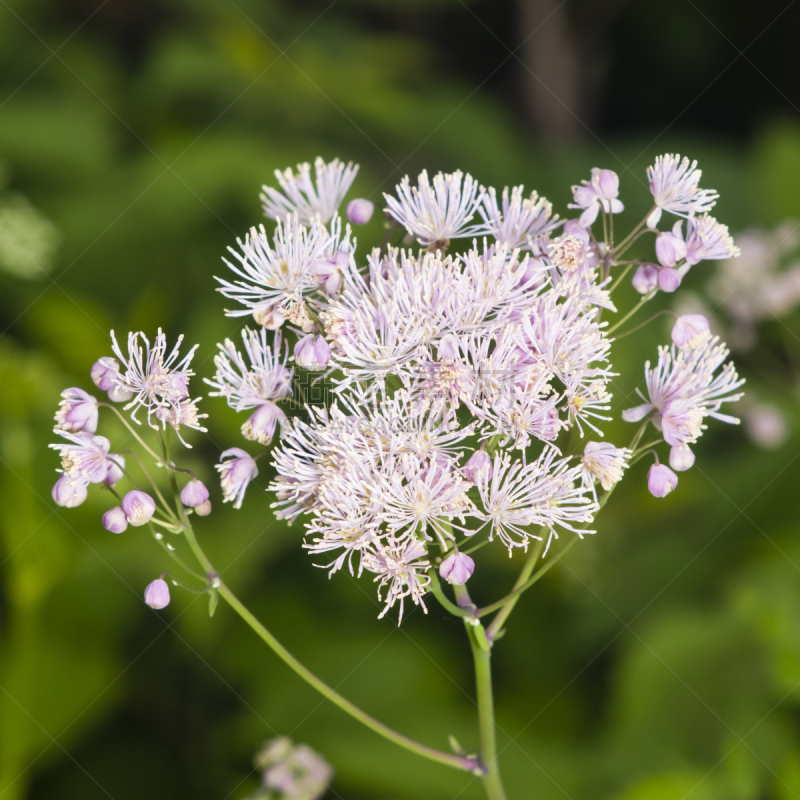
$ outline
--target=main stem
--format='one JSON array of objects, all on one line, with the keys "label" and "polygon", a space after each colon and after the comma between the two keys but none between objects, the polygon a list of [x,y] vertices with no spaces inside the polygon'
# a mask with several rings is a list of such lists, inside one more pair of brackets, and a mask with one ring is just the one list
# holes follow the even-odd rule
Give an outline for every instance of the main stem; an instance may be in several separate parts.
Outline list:
[{"label": "main stem", "polygon": [[[276,654],[285,664],[326,698],[354,718],[381,736],[410,751],[429,759],[458,769],[480,774],[482,770],[480,764],[473,758],[442,752],[417,742],[397,732],[375,719],[338,693],[315,675],[292,655],[264,626],[218,577],[216,572],[197,541],[192,529],[187,520],[187,526],[184,531],[188,544],[208,575],[216,579],[215,585],[220,595],[231,607]],[[494,800],[495,795],[489,795]]]},{"label": "main stem", "polygon": [[[465,620],[465,625],[472,652],[475,668],[480,740],[480,761],[483,768],[482,777],[488,800],[507,800],[500,775],[497,755],[490,650],[483,627],[474,620]],[[465,586],[454,586],[456,597],[460,606],[472,606],[471,600]]]}]

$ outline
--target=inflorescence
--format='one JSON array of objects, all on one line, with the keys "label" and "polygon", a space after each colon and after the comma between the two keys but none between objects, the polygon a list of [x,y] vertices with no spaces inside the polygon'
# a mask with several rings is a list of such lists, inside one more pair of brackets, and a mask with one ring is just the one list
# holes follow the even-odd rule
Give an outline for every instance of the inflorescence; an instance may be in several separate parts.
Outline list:
[{"label": "inflorescence", "polygon": [[[368,223],[374,204],[360,197],[348,203],[345,220],[338,213],[359,168],[336,160],[276,173],[280,189],[264,186],[264,210],[276,228],[255,227],[230,250],[230,277],[218,279],[222,295],[235,304],[228,316],[250,316],[257,328],[243,327],[241,346],[231,339],[219,345],[210,392],[247,416],[242,437],[260,447],[272,446],[274,514],[305,526],[305,549],[332,574],[345,567],[354,575],[373,574],[384,613],[407,600],[424,609],[435,566],[452,585],[467,582],[476,566],[469,553],[495,540],[511,553],[539,540],[547,547],[564,531],[582,537],[627,467],[663,441],[669,448],[668,467],[656,459],[647,478],[651,493],[661,498],[677,486],[676,472],[692,467],[694,445],[710,418],[738,422],[720,409],[741,396],[741,382],[704,316],[687,314],[676,321],[670,346],[660,348],[656,366],[646,365],[642,404],[623,411],[623,419],[640,424],[627,447],[599,440],[617,408],[612,404],[612,334],[631,314],[609,328],[608,315],[618,312],[611,295],[628,269],[643,304],[659,291],[673,292],[693,266],[704,260],[731,259],[739,253],[725,227],[708,214],[718,195],[700,187],[697,163],[666,154],[647,170],[654,205],[645,220],[622,242],[614,242],[614,217],[623,211],[617,174],[601,168],[572,189],[577,218],[560,220],[547,200],[518,186],[497,191],[460,172],[402,180],[394,195],[386,195],[386,244],[359,261],[351,225]],[[66,389],[55,419],[63,468],[52,497],[67,508],[84,502],[89,484],[106,485],[121,501],[103,516],[104,527],[118,534],[129,525],[155,524],[179,533],[182,519],[136,486],[123,497],[114,488],[127,475],[125,456],[112,454],[109,439],[96,435],[99,405],[128,410],[134,425],[152,427],[163,444],[170,430],[206,430],[188,387],[194,348],[181,358],[180,337],[171,351],[161,330],[152,345],[142,332],[128,334],[127,353],[112,334],[113,357],[103,357],[91,368],[92,381],[110,397],[106,404],[79,388]],[[224,500],[239,508],[259,468],[246,449],[230,447],[218,463]],[[210,513],[209,491],[192,474],[179,495],[184,513]],[[653,262],[621,260],[631,243],[650,232],[656,257]],[[170,599],[163,576],[148,586],[147,603],[159,609]],[[657,442],[638,448],[648,423],[659,433]],[[163,448],[156,464],[181,474]],[[680,217],[672,227],[657,229],[664,212]]]}]

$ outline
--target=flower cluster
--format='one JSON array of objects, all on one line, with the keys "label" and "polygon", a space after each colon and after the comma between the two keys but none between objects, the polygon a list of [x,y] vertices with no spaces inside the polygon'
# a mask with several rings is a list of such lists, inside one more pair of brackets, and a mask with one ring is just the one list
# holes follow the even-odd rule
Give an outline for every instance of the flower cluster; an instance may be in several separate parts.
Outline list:
[{"label": "flower cluster", "polygon": [[[637,266],[632,283],[644,296],[641,306],[660,290],[673,291],[691,267],[704,260],[732,258],[738,252],[724,226],[708,215],[717,193],[699,188],[700,172],[689,160],[668,154],[647,171],[655,205],[646,219],[621,243],[615,244],[613,218],[624,211],[617,174],[610,170],[593,168],[590,178],[572,187],[577,219],[559,219],[548,200],[520,186],[495,190],[460,172],[403,179],[386,201],[386,241],[359,262],[352,228],[370,221],[373,202],[356,197],[338,214],[358,169],[337,160],[276,172],[280,189],[264,187],[264,210],[276,227],[254,227],[225,261],[234,278],[217,278],[222,295],[237,304],[227,315],[252,317],[258,329],[242,329],[242,348],[229,338],[219,345],[211,394],[248,416],[241,428],[245,440],[272,449],[274,514],[304,524],[304,546],[331,575],[346,567],[352,575],[373,575],[384,613],[397,604],[401,619],[407,601],[425,610],[425,598],[438,574],[453,586],[466,583],[477,565],[470,554],[496,540],[511,554],[533,547],[546,551],[564,531],[582,537],[628,467],[645,453],[636,448],[647,424],[653,424],[670,449],[669,467],[656,462],[647,480],[652,494],[663,497],[678,484],[673,470],[687,469],[695,461],[692,448],[709,417],[734,422],[720,407],[739,398],[741,383],[704,317],[686,314],[675,323],[672,347],[660,349],[657,367],[646,366],[644,404],[624,412],[624,419],[641,423],[628,447],[601,441],[612,411],[611,382],[619,378],[610,361],[614,326],[604,316],[618,312],[611,295],[625,271]],[[91,372],[95,383],[134,415],[142,408],[153,429],[200,427],[197,406],[187,390],[193,349],[182,359],[159,332],[153,347],[141,332],[129,335],[127,355],[112,337],[115,358],[100,359]],[[57,502],[75,505],[88,482],[114,484],[125,465],[96,432],[98,402],[78,388],[65,391],[57,416],[64,472]],[[217,463],[224,499],[239,508],[259,468],[248,451],[232,446]],[[151,519],[157,508],[126,498],[103,519],[110,531]],[[201,515],[211,510],[207,489],[193,477],[180,494],[180,506]],[[633,241],[648,232],[655,235],[655,263],[619,260]],[[162,577],[148,588],[148,604],[161,608],[169,600]],[[657,230],[663,211],[682,217],[667,231]]]}]

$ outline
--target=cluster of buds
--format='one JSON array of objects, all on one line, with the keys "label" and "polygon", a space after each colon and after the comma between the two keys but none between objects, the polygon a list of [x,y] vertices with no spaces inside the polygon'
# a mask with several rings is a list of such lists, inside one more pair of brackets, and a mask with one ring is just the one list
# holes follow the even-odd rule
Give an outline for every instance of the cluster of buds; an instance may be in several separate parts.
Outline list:
[{"label": "cluster of buds", "polygon": [[[738,253],[724,226],[708,215],[717,193],[700,188],[697,164],[667,154],[647,170],[654,204],[645,220],[621,243],[614,242],[614,217],[624,211],[616,172],[599,168],[572,190],[577,219],[560,219],[547,200],[518,186],[497,191],[460,172],[405,178],[386,200],[386,246],[373,249],[359,265],[352,226],[366,223],[374,205],[362,197],[349,202],[344,220],[338,213],[359,168],[336,160],[276,172],[279,188],[263,187],[264,212],[276,228],[253,227],[225,261],[234,277],[217,279],[222,295],[237,304],[227,315],[252,318],[257,328],[243,327],[241,347],[229,339],[220,344],[210,388],[238,412],[248,412],[241,435],[254,446],[273,447],[275,515],[305,524],[305,548],[332,574],[345,567],[353,574],[373,574],[385,612],[407,600],[423,609],[435,568],[446,582],[463,586],[476,569],[472,554],[495,540],[512,553],[538,542],[545,552],[564,530],[583,538],[604,501],[632,462],[663,441],[670,447],[668,467],[656,461],[647,478],[651,493],[661,498],[677,486],[676,472],[693,465],[692,449],[710,417],[736,423],[719,409],[740,397],[741,380],[726,359],[728,352],[699,314],[679,317],[654,369],[646,364],[644,403],[623,413],[623,419],[641,424],[627,447],[600,441],[611,418],[612,334],[633,312],[611,327],[604,316],[618,312],[612,294],[629,268],[644,303],[660,291],[673,292],[690,268],[705,259],[733,258]],[[133,413],[143,408],[152,429],[205,428],[188,390],[192,352],[180,360],[177,345],[168,356],[161,332],[152,349],[143,334],[130,334],[127,357],[113,339],[115,359],[101,359],[91,373],[97,385]],[[69,389],[56,416],[64,471],[57,501],[70,506],[89,482],[104,482],[113,489],[111,464],[125,471],[119,456],[108,456],[108,440],[95,436],[98,402],[78,389]],[[218,466],[224,499],[239,508],[258,470],[254,456],[234,446],[223,452]],[[103,518],[110,531],[149,520],[158,509],[134,490]],[[202,515],[211,510],[206,488],[193,478],[180,493],[181,507]],[[633,241],[653,233],[656,263],[620,260]],[[148,586],[149,604],[159,608],[166,596],[158,580]],[[651,423],[662,438],[639,451],[639,440]],[[664,211],[681,218],[667,232],[657,229]],[[414,247],[391,246],[394,234]]]}]

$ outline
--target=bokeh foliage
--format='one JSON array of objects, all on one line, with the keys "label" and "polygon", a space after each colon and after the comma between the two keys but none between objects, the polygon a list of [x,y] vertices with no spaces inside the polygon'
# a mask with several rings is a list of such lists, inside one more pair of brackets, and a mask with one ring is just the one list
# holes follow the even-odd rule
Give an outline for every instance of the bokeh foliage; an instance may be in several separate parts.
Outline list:
[{"label": "bokeh foliage", "polygon": [[[800,126],[795,115],[763,117],[751,139],[732,139],[680,127],[665,133],[627,129],[560,148],[539,143],[496,78],[480,88],[456,42],[437,43],[475,14],[498,19],[488,3],[413,2],[389,14],[374,0],[344,0],[332,6],[274,0],[123,2],[7,0],[0,5],[0,157],[9,168],[9,185],[57,225],[61,243],[55,268],[35,281],[0,273],[0,466],[0,798],[237,798],[255,785],[249,759],[263,740],[280,732],[309,743],[337,769],[331,798],[479,798],[479,782],[397,751],[329,706],[286,670],[224,606],[209,622],[204,602],[178,592],[166,613],[151,613],[140,600],[143,586],[168,566],[142,528],[112,537],[98,523],[107,501],[97,492],[78,510],[56,509],[49,495],[58,458],[46,449],[59,392],[68,385],[89,387],[89,365],[109,351],[108,330],[163,329],[202,345],[195,363],[199,376],[211,375],[214,344],[238,329],[212,288],[227,246],[261,220],[257,192],[276,169],[321,155],[361,162],[356,192],[376,201],[407,171],[463,168],[494,186],[522,182],[548,196],[563,215],[572,185],[598,164],[621,172],[626,225],[635,224],[648,205],[644,169],[657,153],[676,150],[701,160],[705,185],[719,189],[718,216],[735,230],[800,215]],[[798,347],[798,315],[763,325],[762,344],[786,368],[764,375],[761,350],[736,357],[745,375],[762,382],[789,415],[793,437],[777,451],[760,451],[737,429],[712,425],[677,493],[657,502],[646,493],[642,461],[598,519],[598,535],[587,539],[520,604],[495,652],[501,757],[510,797],[635,800],[800,798],[800,544],[797,517],[798,394],[786,350]],[[215,512],[198,525],[199,534],[228,581],[291,649],[339,690],[402,731],[445,749],[450,732],[469,748],[475,741],[471,664],[462,628],[432,602],[428,616],[414,612],[398,631],[388,619],[379,622],[372,587],[340,575],[330,582],[300,549],[300,532],[273,520],[267,494],[253,490],[240,513],[224,507],[215,488]],[[236,415],[212,398],[210,436],[196,436],[187,461],[210,485],[219,450],[240,444]],[[620,411],[668,330],[662,319],[624,342],[614,393]],[[514,565],[497,552],[474,578],[474,594],[489,602],[511,586]],[[362,252],[381,236],[378,219],[358,234]],[[632,432],[620,422],[612,440],[621,445]],[[102,421],[122,449],[125,432]]]}]

